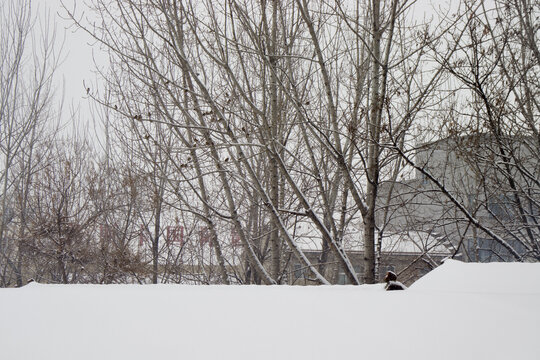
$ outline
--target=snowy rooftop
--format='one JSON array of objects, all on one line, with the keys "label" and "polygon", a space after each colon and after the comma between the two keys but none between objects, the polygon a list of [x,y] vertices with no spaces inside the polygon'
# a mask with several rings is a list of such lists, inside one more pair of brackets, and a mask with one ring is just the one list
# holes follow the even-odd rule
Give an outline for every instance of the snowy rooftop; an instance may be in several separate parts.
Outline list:
[{"label": "snowy rooftop", "polygon": [[[406,232],[393,234],[388,234],[383,237],[382,244],[382,251],[386,253],[413,254],[419,254],[426,253],[440,255],[449,255],[453,252],[443,245],[443,240],[433,236],[426,232],[418,231],[410,231]],[[295,234],[295,239],[298,244],[303,250],[320,251],[322,247],[322,241],[319,231],[309,224],[303,223],[291,232]],[[363,248],[363,235],[361,231],[358,231],[346,234],[344,241],[344,246],[347,251],[361,251]]]},{"label": "snowy rooftop", "polygon": [[68,286],[31,284],[19,289],[0,289],[0,352],[2,359],[71,359],[322,359],[538,359],[538,342],[540,328],[540,264],[466,264],[454,261],[448,261],[405,291],[384,292],[381,285],[311,287],[197,286],[72,285]]}]

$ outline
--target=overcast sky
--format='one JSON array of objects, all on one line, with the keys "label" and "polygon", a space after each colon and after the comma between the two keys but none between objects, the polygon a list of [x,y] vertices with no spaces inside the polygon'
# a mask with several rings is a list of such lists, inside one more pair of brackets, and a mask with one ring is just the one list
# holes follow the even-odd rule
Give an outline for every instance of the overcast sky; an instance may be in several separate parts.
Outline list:
[{"label": "overcast sky", "polygon": [[76,5],[76,14],[89,14],[83,1],[79,0],[38,0],[33,3],[42,16],[50,15],[52,24],[56,24],[57,35],[60,43],[63,38],[63,60],[57,71],[55,80],[58,96],[64,88],[64,112],[63,117],[66,122],[70,119],[72,113],[77,112],[75,118],[93,132],[92,118],[85,88],[96,82],[95,70],[95,61],[102,67],[106,62],[106,57],[99,50],[99,46],[93,46],[94,42],[89,35],[82,30],[75,27],[61,4],[71,9]]}]

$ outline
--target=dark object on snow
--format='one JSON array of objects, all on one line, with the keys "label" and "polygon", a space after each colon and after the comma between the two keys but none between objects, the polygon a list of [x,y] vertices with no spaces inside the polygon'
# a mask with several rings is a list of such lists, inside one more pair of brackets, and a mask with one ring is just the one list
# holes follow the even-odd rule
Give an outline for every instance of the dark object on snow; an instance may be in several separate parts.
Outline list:
[{"label": "dark object on snow", "polygon": [[397,280],[397,276],[394,272],[390,271],[386,273],[385,279],[384,279],[386,283],[385,290],[389,291],[394,290],[405,290],[407,287]]},{"label": "dark object on snow", "polygon": [[387,283],[391,281],[397,281],[397,275],[392,271],[388,271],[385,277],[384,281]]},{"label": "dark object on snow", "polygon": [[27,284],[29,284],[33,282],[34,282],[36,281],[32,278],[30,278],[29,280],[28,278]]},{"label": "dark object on snow", "polygon": [[390,281],[386,284],[385,288],[387,291],[396,290],[404,290],[406,289],[405,285],[398,281]]}]

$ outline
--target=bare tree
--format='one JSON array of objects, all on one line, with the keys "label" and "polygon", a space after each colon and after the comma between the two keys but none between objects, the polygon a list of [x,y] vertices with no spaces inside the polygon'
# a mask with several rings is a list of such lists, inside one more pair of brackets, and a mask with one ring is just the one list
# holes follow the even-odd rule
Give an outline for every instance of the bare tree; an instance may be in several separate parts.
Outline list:
[{"label": "bare tree", "polygon": [[41,165],[40,159],[45,158],[45,154],[36,154],[36,147],[50,136],[57,125],[53,104],[52,77],[58,65],[59,55],[55,28],[50,23],[50,16],[38,17],[31,1],[14,2],[9,0],[0,5],[2,32],[0,36],[0,50],[2,54],[0,61],[0,142],[1,170],[0,211],[2,218],[0,225],[0,266],[3,286],[11,283],[10,274],[16,274],[16,284],[21,287],[22,245],[27,235],[27,198],[34,174]]},{"label": "bare tree", "polygon": [[[112,71],[103,76],[110,90],[106,97],[91,91],[91,95],[115,114],[112,118],[129,153],[141,158],[139,173],[155,174],[149,183],[159,207],[166,203],[165,218],[184,218],[186,228],[195,229],[200,221],[209,229],[222,283],[227,283],[231,272],[244,282],[275,284],[287,281],[289,262],[295,261],[309,272],[310,282],[328,284],[338,269],[342,269],[351,283],[359,284],[361,280],[346,251],[346,241],[356,225],[355,242],[361,242],[364,253],[363,282],[376,282],[376,233],[381,243],[388,214],[379,222],[375,214],[381,203],[391,201],[392,191],[381,194],[378,189],[383,181],[397,178],[407,170],[401,154],[406,151],[413,123],[433,109],[442,93],[433,91],[443,84],[445,64],[458,48],[457,43],[445,44],[441,38],[461,19],[452,19],[437,29],[411,21],[408,14],[415,2],[375,1],[346,4],[292,0],[288,2],[254,0],[197,3],[189,1],[156,1],[134,2],[96,0],[93,7],[103,20],[102,25],[90,25],[72,15],[110,54]],[[227,268],[228,258],[223,228],[233,227],[243,246],[245,262],[244,275]],[[318,259],[309,259],[302,249],[303,238],[295,230],[298,222],[309,224],[321,241],[322,252]],[[157,245],[161,230],[155,227],[153,236]],[[154,260],[154,277],[160,267]],[[463,27],[453,33],[459,38]]]}]

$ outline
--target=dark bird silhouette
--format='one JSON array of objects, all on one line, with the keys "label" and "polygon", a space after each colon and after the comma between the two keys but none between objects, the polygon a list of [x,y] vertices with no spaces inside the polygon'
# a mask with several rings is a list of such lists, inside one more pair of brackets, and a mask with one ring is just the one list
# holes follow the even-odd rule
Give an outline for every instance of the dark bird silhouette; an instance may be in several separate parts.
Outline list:
[{"label": "dark bird silhouette", "polygon": [[389,291],[396,290],[405,290],[406,286],[401,283],[402,282],[397,281],[397,276],[394,272],[390,271],[386,273],[385,279],[384,279],[386,283],[385,290]]}]

